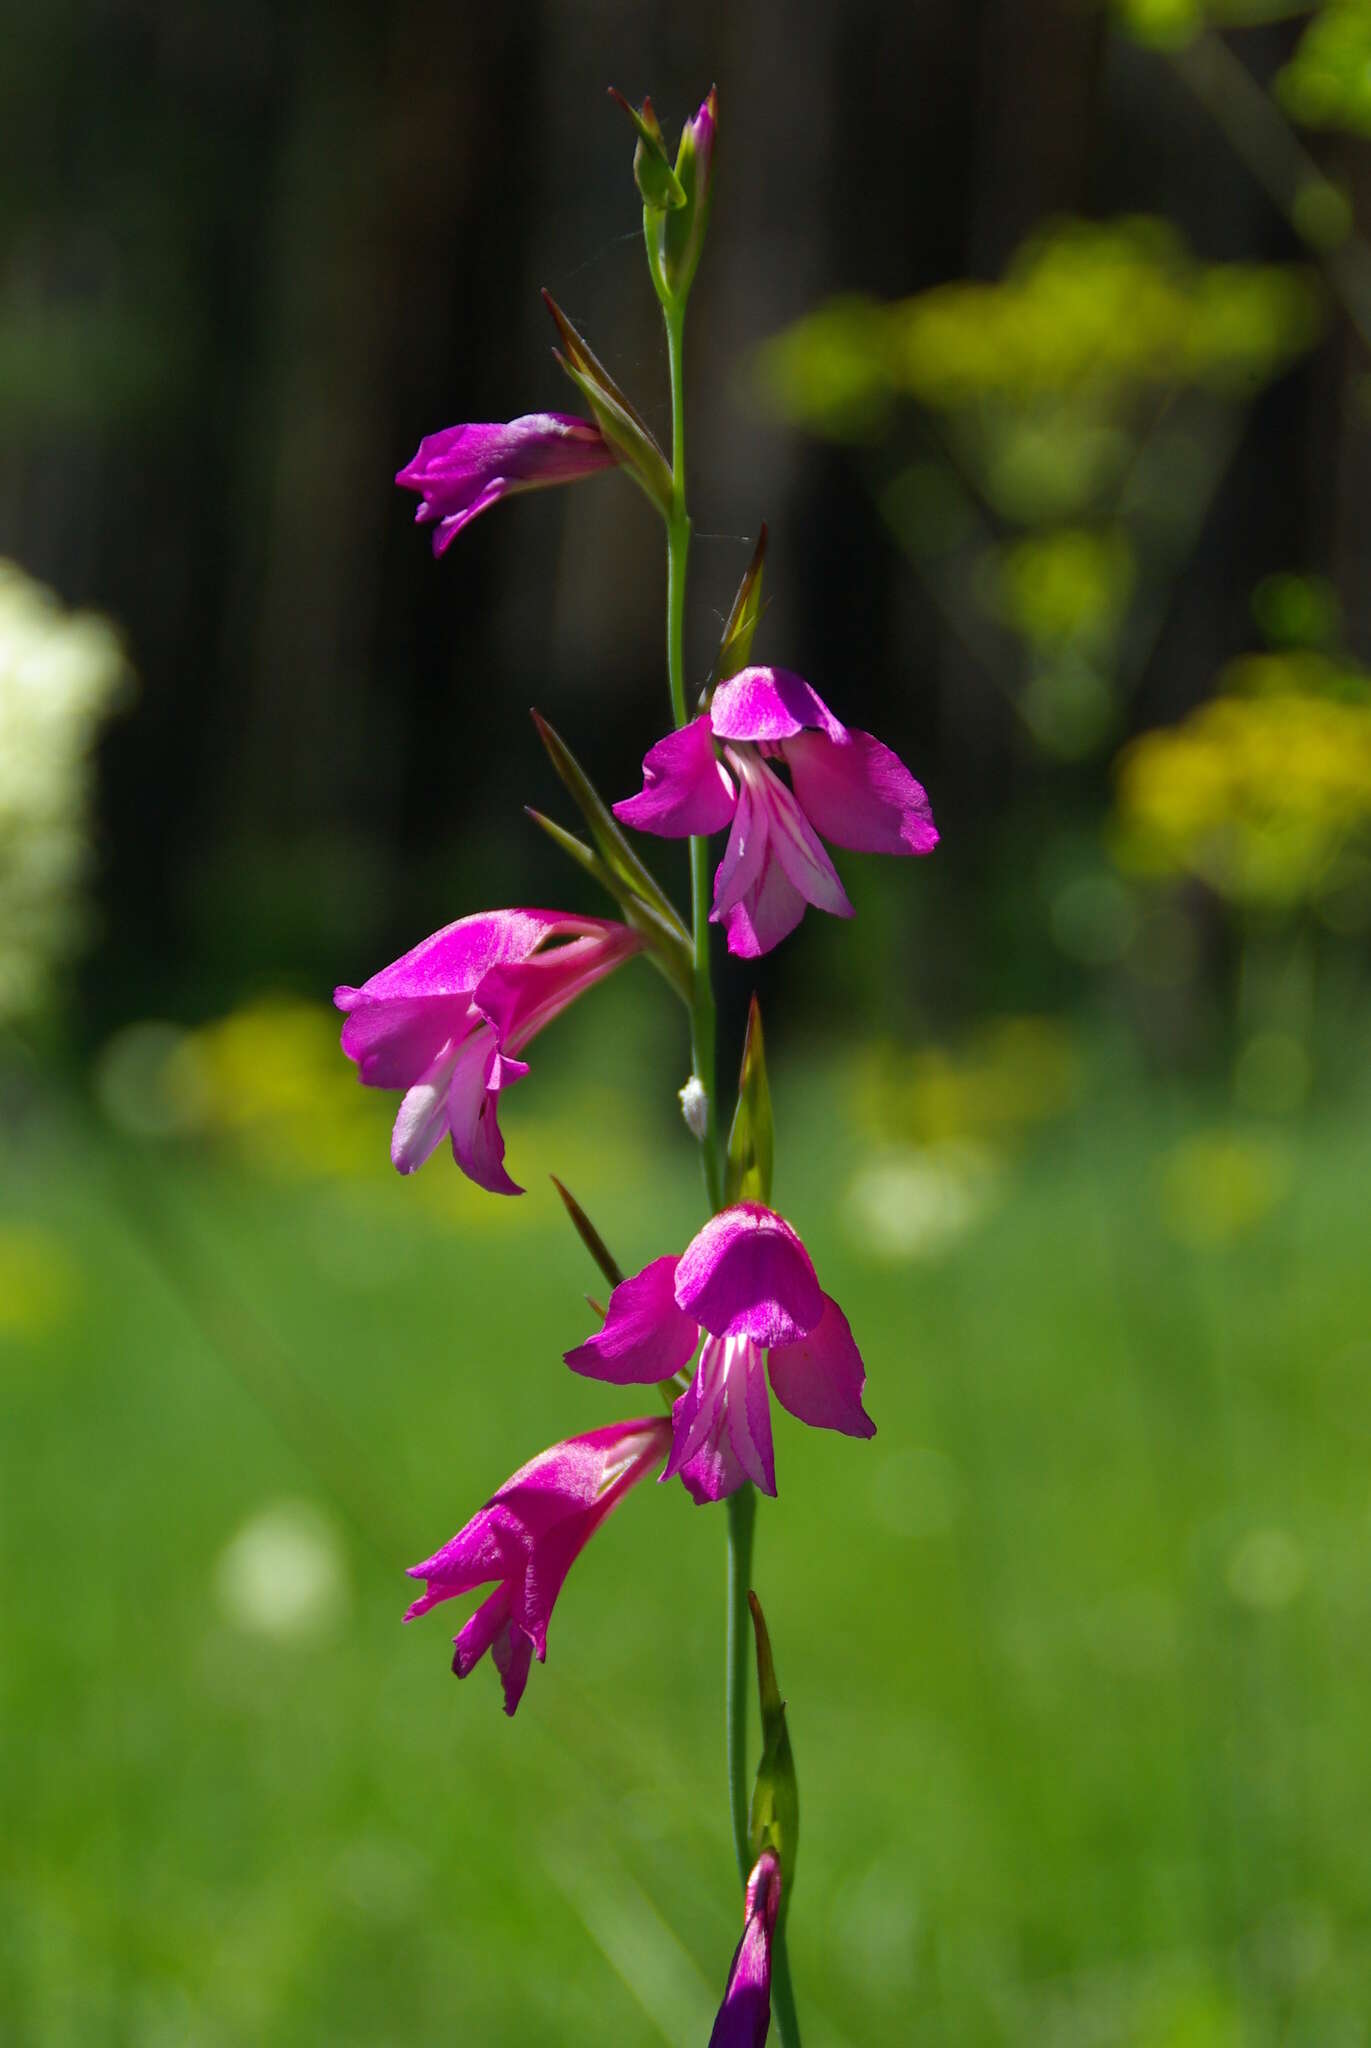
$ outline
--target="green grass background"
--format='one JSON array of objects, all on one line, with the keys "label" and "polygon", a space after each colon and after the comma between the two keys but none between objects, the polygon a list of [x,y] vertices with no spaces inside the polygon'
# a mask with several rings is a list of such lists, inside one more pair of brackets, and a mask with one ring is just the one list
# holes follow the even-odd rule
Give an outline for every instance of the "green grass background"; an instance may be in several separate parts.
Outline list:
[{"label": "green grass background", "polygon": [[[443,1156],[406,1184],[382,1169],[389,1107],[337,1073],[337,1110],[366,1115],[379,1166],[365,1177],[270,1169],[225,1143],[143,1144],[112,1134],[82,1102],[38,1092],[4,1161],[0,1225],[59,1254],[51,1314],[0,1335],[3,1788],[0,1792],[0,2038],[23,2048],[215,2048],[705,2042],[739,1924],[722,1766],[723,1516],[650,1484],[626,1501],[573,1571],[517,1719],[506,1721],[488,1664],[460,1687],[448,1673],[453,1609],[401,1630],[405,1564],[428,1554],[536,1447],[644,1404],[566,1374],[559,1353],[589,1327],[581,1292],[597,1284],[542,1175],[563,1171],[627,1267],[683,1243],[700,1217],[696,1172],[680,1129],[605,1028],[536,1063],[505,1117],[524,1202],[443,1208],[420,1188],[455,1172]],[[988,1215],[937,1260],[880,1262],[844,1222],[844,1192],[866,1146],[836,1073],[800,1059],[777,1071],[778,1193],[864,1346],[877,1439],[861,1445],[775,1417],[780,1500],[760,1507],[756,1569],[791,1715],[804,1818],[790,1938],[808,2048],[894,2043],[1100,2048],[1350,2048],[1371,2038],[1371,1408],[1370,1119],[1365,1101],[1329,1105],[1282,1129],[1283,1194],[1232,1242],[1195,1247],[1168,1228],[1165,1159],[1225,1105],[1096,1061],[1074,1107],[1020,1150]],[[285,1499],[312,1502],[335,1533],[349,1597],[330,1622],[277,1639],[238,1626],[217,1591],[223,1550],[251,1517]]]}]

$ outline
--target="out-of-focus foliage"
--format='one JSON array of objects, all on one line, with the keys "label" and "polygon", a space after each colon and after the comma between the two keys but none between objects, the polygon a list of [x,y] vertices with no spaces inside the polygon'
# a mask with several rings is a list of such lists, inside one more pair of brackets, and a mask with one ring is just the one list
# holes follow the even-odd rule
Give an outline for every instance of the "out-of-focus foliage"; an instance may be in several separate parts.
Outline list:
[{"label": "out-of-focus foliage", "polygon": [[850,1237],[871,1255],[890,1263],[942,1258],[988,1213],[1001,1189],[1009,1154],[1029,1128],[1065,1113],[1075,1098],[1079,1077],[1077,1050],[1069,1026],[1050,1018],[1023,1015],[986,1025],[961,1051],[933,1044],[912,1050],[889,1044],[870,1047],[860,1058],[852,1085],[856,1127],[863,1133],[864,1155],[848,1186],[843,1213]]},{"label": "out-of-focus foliage", "polygon": [[1225,670],[1221,693],[1175,726],[1142,734],[1118,758],[1118,856],[1133,871],[1158,877],[1196,876],[1232,902],[1281,908],[1315,899],[1330,909],[1334,921],[1355,925],[1371,918],[1371,678],[1363,671],[1318,652],[1296,649],[1246,657]]},{"label": "out-of-focus foliage", "polygon": [[954,1140],[972,1140],[1000,1145],[1012,1141],[1032,1125],[1062,1113],[1071,1105],[1078,1077],[1077,1056],[1070,1029],[1057,1019],[1027,1016],[999,1020],[982,1028],[963,1051],[932,1045],[911,1050],[888,1045],[873,1047],[861,1057],[854,1089],[859,1126],[871,1135],[923,1144]]},{"label": "out-of-focus foliage", "polygon": [[1281,102],[1295,119],[1311,127],[1343,130],[1359,136],[1371,136],[1371,9],[1366,0],[1327,0],[1304,33],[1292,61],[1279,73],[1275,87]]},{"label": "out-of-focus foliage", "polygon": [[772,406],[816,433],[856,445],[885,474],[874,484],[890,528],[954,623],[1045,750],[1071,758],[1092,752],[1108,734],[1148,655],[1170,583],[1187,554],[1235,441],[1242,408],[1311,346],[1322,325],[1322,292],[1313,274],[1297,266],[1199,263],[1169,223],[1140,216],[1103,224],[1066,220],[1029,240],[999,283],[954,282],[892,304],[849,298],[828,303],[771,341],[760,355],[761,384]]},{"label": "out-of-focus foliage", "polygon": [[760,365],[765,391],[789,419],[838,439],[854,438],[888,426],[895,400],[907,396],[938,412],[963,412],[997,402],[1025,410],[1051,402],[1068,403],[1105,422],[1125,401],[1164,389],[1192,385],[1249,396],[1306,349],[1320,330],[1320,300],[1315,282],[1304,270],[1279,265],[1199,264],[1169,223],[1139,216],[1110,223],[1064,222],[1029,240],[999,283],[964,282],[945,285],[889,305],[859,297],[836,300],[805,317],[765,347]]},{"label": "out-of-focus foliage", "polygon": [[1282,19],[1307,11],[1311,0],[1113,0],[1113,11],[1120,24],[1139,41],[1154,47],[1171,50],[1182,46],[1209,25],[1218,28],[1251,26]]},{"label": "out-of-focus foliage", "polygon": [[[338,1018],[320,1004],[278,997],[260,999],[192,1031],[149,1020],[125,1027],[103,1048],[96,1066],[96,1090],[102,1107],[115,1128],[138,1139],[209,1139],[223,1143],[255,1170],[291,1183],[325,1181],[382,1191],[387,1202],[396,1198],[396,1178],[389,1162],[385,1133],[395,1107],[392,1097],[360,1087],[338,1055]],[[598,1187],[606,1174],[626,1180],[648,1168],[611,1105],[602,1104],[591,1128],[584,1117],[585,1095],[573,1115],[560,1095],[529,1106],[514,1142],[531,1157],[555,1158],[574,1186]],[[405,1199],[433,1222],[488,1233],[518,1234],[532,1223],[536,1206],[526,1201],[493,1201],[444,1161],[450,1170],[417,1174],[405,1185]]]},{"label": "out-of-focus foliage", "polygon": [[87,923],[82,887],[90,862],[91,751],[97,732],[129,681],[125,658],[113,626],[95,615],[64,612],[53,595],[12,564],[0,561],[0,1022],[33,1013],[48,998],[55,969],[79,947]]}]

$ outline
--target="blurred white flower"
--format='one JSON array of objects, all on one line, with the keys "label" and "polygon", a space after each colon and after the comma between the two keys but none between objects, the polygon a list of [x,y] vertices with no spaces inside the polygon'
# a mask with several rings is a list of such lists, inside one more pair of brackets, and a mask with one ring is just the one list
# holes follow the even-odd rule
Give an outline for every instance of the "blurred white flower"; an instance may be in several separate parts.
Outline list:
[{"label": "blurred white flower", "polygon": [[853,1178],[847,1191],[843,1217],[852,1240],[873,1258],[897,1262],[918,1258],[937,1259],[973,1227],[993,1202],[1002,1169],[988,1147],[969,1143],[949,1142],[926,1146],[895,1148],[876,1154]]},{"label": "blurred white flower", "polygon": [[115,628],[99,616],[64,611],[54,596],[13,564],[0,559],[0,1022],[33,1010],[47,997],[53,969],[82,943],[85,919],[81,888],[89,865],[91,753],[96,731],[129,684],[130,674]]},{"label": "blurred white flower", "polygon": [[221,1553],[214,1575],[219,1604],[229,1620],[245,1631],[284,1640],[317,1640],[332,1633],[348,1609],[350,1592],[342,1543],[331,1521],[307,1500],[282,1500],[259,1512],[243,1525]]}]

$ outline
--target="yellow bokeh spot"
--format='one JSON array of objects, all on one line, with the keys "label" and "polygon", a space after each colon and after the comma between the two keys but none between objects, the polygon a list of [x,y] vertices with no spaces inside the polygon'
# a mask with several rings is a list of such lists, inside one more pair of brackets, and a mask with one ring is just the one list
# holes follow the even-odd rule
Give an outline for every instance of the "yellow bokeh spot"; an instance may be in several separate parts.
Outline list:
[{"label": "yellow bokeh spot", "polygon": [[36,1337],[60,1323],[70,1311],[79,1285],[79,1273],[57,1237],[31,1226],[0,1225],[0,1336]]},{"label": "yellow bokeh spot", "polygon": [[1176,1145],[1161,1164],[1161,1194],[1163,1222],[1171,1235],[1199,1249],[1219,1247],[1238,1238],[1259,1224],[1273,1210],[1288,1186],[1289,1168],[1285,1151],[1269,1142],[1223,1131],[1193,1134]]}]

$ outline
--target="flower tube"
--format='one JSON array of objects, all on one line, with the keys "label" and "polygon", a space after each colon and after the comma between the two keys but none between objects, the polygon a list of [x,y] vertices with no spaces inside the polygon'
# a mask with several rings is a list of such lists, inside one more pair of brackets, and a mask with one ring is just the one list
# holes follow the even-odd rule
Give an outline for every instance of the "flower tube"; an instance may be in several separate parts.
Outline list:
[{"label": "flower tube", "polygon": [[502,1680],[506,1714],[513,1716],[523,1694],[534,1653],[544,1663],[549,1619],[567,1574],[587,1542],[628,1491],[667,1454],[671,1424],[665,1416],[617,1423],[554,1445],[523,1465],[437,1553],[408,1571],[427,1585],[403,1616],[407,1623],[444,1601],[498,1581],[454,1639],[453,1672],[465,1678],[488,1650]]},{"label": "flower tube", "polygon": [[442,554],[464,527],[505,495],[575,481],[614,465],[616,458],[597,425],[575,416],[541,412],[503,423],[472,423],[456,425],[424,437],[410,463],[395,475],[396,484],[421,494],[415,523],[436,523],[432,551]]},{"label": "flower tube", "polygon": [[563,1009],[645,944],[639,932],[610,920],[532,909],[511,909],[474,915],[448,925],[358,987],[340,986],[334,992],[335,1006],[347,1015],[340,1041],[364,1085],[404,1090],[392,1135],[391,1161],[402,1174],[417,1170],[447,1134],[461,1171],[492,1193],[517,1194],[523,1191],[507,1174],[497,1112],[499,1091],[526,1076],[529,1067],[515,1056]]}]

